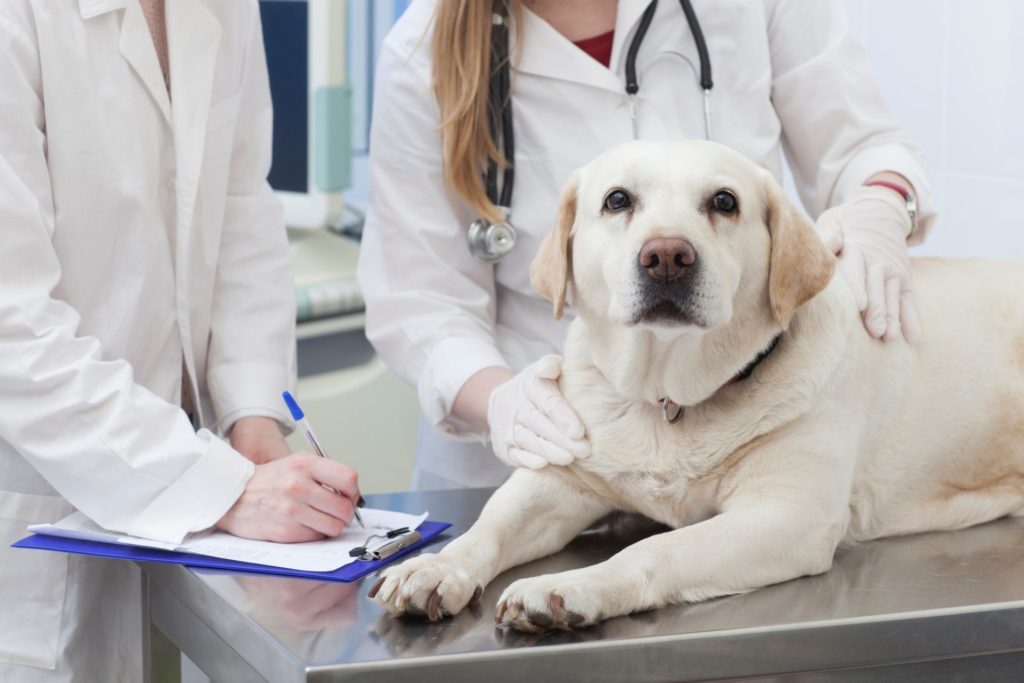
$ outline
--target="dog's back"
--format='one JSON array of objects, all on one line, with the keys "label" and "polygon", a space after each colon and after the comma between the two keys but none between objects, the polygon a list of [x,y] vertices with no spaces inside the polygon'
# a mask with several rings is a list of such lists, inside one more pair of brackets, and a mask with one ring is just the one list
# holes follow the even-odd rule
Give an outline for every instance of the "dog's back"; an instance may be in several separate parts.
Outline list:
[{"label": "dog's back", "polygon": [[863,344],[856,373],[870,387],[860,459],[851,506],[853,513],[851,535],[859,539],[932,529],[960,528],[1024,510],[1024,265],[975,259],[915,259],[914,266],[915,298],[922,321],[923,338],[914,345],[870,343]]}]

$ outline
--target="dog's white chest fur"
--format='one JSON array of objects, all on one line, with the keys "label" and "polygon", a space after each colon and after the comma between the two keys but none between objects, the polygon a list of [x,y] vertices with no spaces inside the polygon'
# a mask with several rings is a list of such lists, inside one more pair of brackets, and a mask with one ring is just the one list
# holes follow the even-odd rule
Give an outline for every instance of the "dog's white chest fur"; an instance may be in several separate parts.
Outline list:
[{"label": "dog's white chest fur", "polygon": [[[562,380],[562,390],[578,409],[587,428],[593,455],[576,463],[568,469],[582,484],[619,509],[634,510],[670,526],[679,527],[705,519],[715,514],[714,495],[721,473],[715,465],[728,455],[718,449],[713,453],[699,447],[686,434],[682,423],[667,423],[658,405],[625,400],[596,370],[566,372]],[[585,395],[587,400],[575,400]]]}]

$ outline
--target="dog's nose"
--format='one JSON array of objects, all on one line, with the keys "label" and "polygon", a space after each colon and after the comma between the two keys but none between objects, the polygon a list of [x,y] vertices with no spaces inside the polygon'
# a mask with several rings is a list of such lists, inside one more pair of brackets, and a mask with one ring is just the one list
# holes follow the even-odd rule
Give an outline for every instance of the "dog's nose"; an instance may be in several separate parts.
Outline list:
[{"label": "dog's nose", "polygon": [[670,282],[680,279],[685,276],[689,268],[697,261],[697,253],[692,243],[687,240],[679,238],[656,238],[648,241],[642,246],[639,257],[639,264],[648,274],[652,279],[664,282]]}]

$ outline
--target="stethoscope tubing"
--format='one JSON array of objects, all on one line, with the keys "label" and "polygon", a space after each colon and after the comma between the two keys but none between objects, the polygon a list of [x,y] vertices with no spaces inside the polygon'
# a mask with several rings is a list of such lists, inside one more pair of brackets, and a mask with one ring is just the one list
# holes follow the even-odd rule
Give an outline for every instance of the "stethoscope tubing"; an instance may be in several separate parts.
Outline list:
[{"label": "stethoscope tubing", "polygon": [[509,26],[506,4],[501,0],[495,2],[498,10],[494,15],[494,23],[492,29],[491,62],[491,76],[489,84],[489,120],[491,137],[497,148],[499,140],[506,163],[501,169],[502,181],[500,194],[497,187],[498,165],[493,159],[489,159],[486,184],[488,197],[495,206],[507,208],[511,206],[512,190],[514,183],[514,130],[511,97],[511,76],[509,42]]}]

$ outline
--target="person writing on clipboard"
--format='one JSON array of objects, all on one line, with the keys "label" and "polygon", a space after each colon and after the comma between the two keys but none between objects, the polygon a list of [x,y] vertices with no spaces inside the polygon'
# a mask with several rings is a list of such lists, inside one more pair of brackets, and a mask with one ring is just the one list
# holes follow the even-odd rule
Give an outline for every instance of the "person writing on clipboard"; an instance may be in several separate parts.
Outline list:
[{"label": "person writing on clipboard", "polygon": [[[4,239],[0,255],[0,681],[142,681],[140,579],[134,563],[9,548],[32,524],[58,521],[76,508],[109,530],[170,542],[214,525],[243,537],[291,542],[337,535],[350,522],[359,493],[354,470],[308,453],[290,454],[279,426],[288,423],[280,393],[294,382],[294,298],[289,251],[280,207],[266,182],[271,150],[271,109],[258,6],[255,2],[132,0],[5,0],[0,6],[0,216]],[[223,442],[210,429],[229,435]]]},{"label": "person writing on clipboard", "polygon": [[782,178],[783,151],[801,196],[858,300],[868,333],[886,341],[917,336],[907,245],[923,241],[934,218],[922,156],[891,115],[871,77],[867,56],[848,25],[841,0],[491,0],[416,0],[386,38],[379,61],[370,149],[371,197],[358,272],[367,307],[367,335],[390,368],[417,387],[423,414],[413,486],[424,488],[497,485],[508,475],[510,465],[533,467],[567,463],[590,452],[584,428],[557,388],[561,350],[571,313],[554,322],[550,305],[529,287],[528,266],[556,216],[558,194],[572,171],[609,148],[632,139],[706,138],[730,146]]}]

